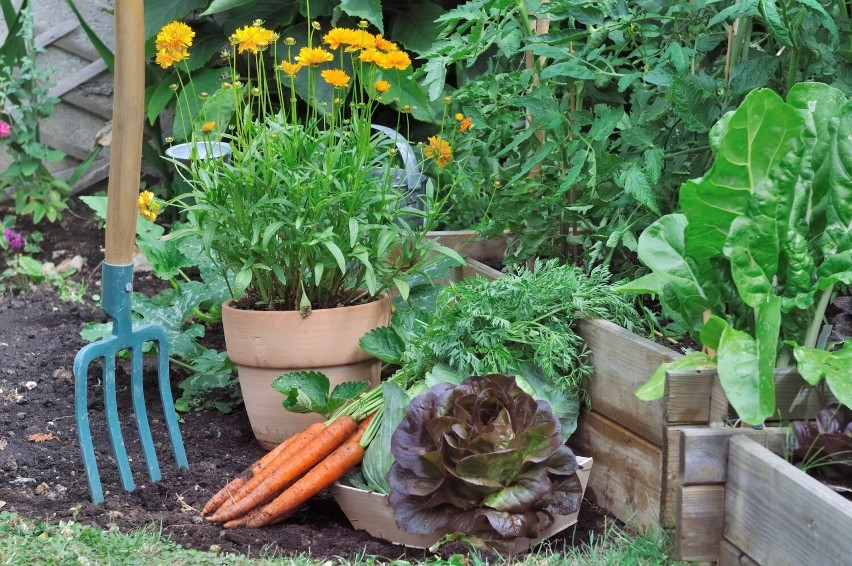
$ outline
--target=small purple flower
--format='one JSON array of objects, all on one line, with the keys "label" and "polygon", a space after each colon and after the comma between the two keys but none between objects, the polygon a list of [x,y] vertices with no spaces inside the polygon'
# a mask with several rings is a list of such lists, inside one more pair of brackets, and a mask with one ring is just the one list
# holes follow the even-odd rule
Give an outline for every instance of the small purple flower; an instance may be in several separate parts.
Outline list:
[{"label": "small purple flower", "polygon": [[9,137],[11,132],[11,125],[6,122],[0,119],[0,138],[4,139]]},{"label": "small purple flower", "polygon": [[21,232],[17,232],[11,229],[7,228],[4,234],[6,240],[11,249],[19,249],[23,248],[24,244],[23,235]]}]

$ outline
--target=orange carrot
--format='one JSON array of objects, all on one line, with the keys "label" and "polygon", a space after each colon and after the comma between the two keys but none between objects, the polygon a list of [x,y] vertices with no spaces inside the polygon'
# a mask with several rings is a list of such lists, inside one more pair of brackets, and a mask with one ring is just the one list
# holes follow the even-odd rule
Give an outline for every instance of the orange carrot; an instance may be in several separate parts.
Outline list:
[{"label": "orange carrot", "polygon": [[245,497],[260,485],[284,463],[300,452],[327,427],[321,422],[312,425],[303,431],[290,437],[291,441],[284,450],[280,451],[271,461],[234,491],[214,510],[215,512],[224,511]]},{"label": "orange carrot", "polygon": [[372,419],[372,415],[363,421],[349,438],[329,455],[271,502],[263,507],[257,512],[247,516],[243,525],[252,528],[256,528],[278,521],[288,514],[294,513],[305,502],[323,489],[339,479],[362,460],[365,452],[364,448],[360,445],[360,441],[369,423]]},{"label": "orange carrot", "polygon": [[297,439],[301,433],[297,433],[289,437],[269,452],[231,481],[211,498],[203,508],[201,514],[205,516],[210,514],[217,510],[221,505],[233,497],[235,493],[252,478],[260,473],[264,469],[281,453]]},{"label": "orange carrot", "polygon": [[[351,416],[341,415],[333,421],[318,435],[305,446],[291,455],[286,461],[281,461],[281,457],[277,458],[275,471],[253,489],[247,492],[243,498],[219,509],[209,520],[213,522],[227,522],[242,516],[256,507],[273,499],[285,488],[319,463],[350,437],[357,427],[357,423]],[[245,490],[250,484],[246,484],[241,490]]]}]

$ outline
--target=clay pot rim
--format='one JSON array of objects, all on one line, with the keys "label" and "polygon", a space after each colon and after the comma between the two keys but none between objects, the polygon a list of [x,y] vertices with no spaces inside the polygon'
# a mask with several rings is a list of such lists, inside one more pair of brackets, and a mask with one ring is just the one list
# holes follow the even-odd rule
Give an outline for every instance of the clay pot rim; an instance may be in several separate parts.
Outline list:
[{"label": "clay pot rim", "polygon": [[[390,295],[386,292],[382,292],[372,300],[361,304],[319,309],[312,309],[311,312],[331,312],[346,309],[350,309],[369,308],[377,303],[386,301],[390,303]],[[236,307],[234,299],[229,299],[222,303],[221,308],[241,313],[265,313],[282,315],[287,313],[300,314],[299,310],[266,310],[244,309]]]}]

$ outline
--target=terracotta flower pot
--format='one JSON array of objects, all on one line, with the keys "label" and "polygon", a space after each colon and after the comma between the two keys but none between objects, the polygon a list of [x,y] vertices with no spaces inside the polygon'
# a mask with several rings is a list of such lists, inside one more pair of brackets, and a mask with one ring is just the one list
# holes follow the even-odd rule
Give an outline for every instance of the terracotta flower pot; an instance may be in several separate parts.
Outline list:
[{"label": "terracotta flower pot", "polygon": [[272,449],[286,438],[323,418],[315,414],[298,414],[286,411],[282,406],[284,396],[271,387],[271,383],[282,374],[300,370],[321,371],[330,379],[332,388],[338,383],[346,381],[367,380],[376,385],[380,377],[381,362],[359,348],[359,338],[376,327],[389,325],[391,311],[389,298],[385,296],[379,300],[356,306],[314,310],[305,319],[296,311],[254,311],[235,308],[232,300],[222,305],[222,317],[227,351],[230,359],[237,365],[240,386],[254,434],[259,444],[267,449]]}]

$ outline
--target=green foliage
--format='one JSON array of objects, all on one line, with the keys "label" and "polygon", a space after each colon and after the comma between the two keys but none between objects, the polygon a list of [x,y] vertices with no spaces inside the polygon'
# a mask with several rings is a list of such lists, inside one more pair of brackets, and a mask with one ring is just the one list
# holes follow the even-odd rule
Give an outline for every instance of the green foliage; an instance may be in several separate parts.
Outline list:
[{"label": "green foliage", "polygon": [[418,309],[400,308],[394,313],[391,326],[374,330],[360,340],[362,349],[387,362],[401,366],[392,379],[416,391],[423,382],[428,386],[443,382],[460,383],[466,376],[498,373],[515,375],[519,386],[534,398],[547,400],[560,420],[566,439],[575,429],[582,381],[593,370],[586,362],[587,352],[581,338],[573,330],[576,319],[584,317],[606,318],[630,329],[638,328],[639,318],[628,302],[614,294],[607,283],[608,274],[604,268],[597,269],[587,276],[578,268],[553,261],[537,263],[534,270],[522,269],[493,281],[482,278],[470,279],[445,287],[439,291],[434,312]]},{"label": "green foliage", "polygon": [[365,391],[369,385],[369,381],[353,381],[340,383],[331,389],[329,380],[323,373],[316,371],[298,371],[284,374],[275,379],[271,384],[272,388],[284,395],[286,399],[281,403],[286,410],[298,413],[317,413],[328,419],[342,406]]},{"label": "green foliage", "polygon": [[514,274],[491,281],[481,278],[469,279],[446,287],[439,293],[437,311],[403,357],[406,363],[401,371],[408,377],[422,376],[437,363],[446,363],[463,375],[481,375],[489,373],[515,373],[525,364],[534,363],[559,390],[576,393],[581,387],[583,378],[591,373],[591,367],[585,363],[587,353],[581,339],[573,330],[574,321],[584,317],[606,318],[629,329],[637,328],[639,324],[637,315],[629,303],[613,293],[607,282],[610,274],[603,268],[594,269],[588,276],[575,266],[558,264],[556,260],[537,262],[533,271],[522,267]]},{"label": "green foliage", "polygon": [[20,11],[15,11],[8,0],[3,0],[3,11],[10,34],[0,48],[0,120],[10,126],[9,136],[0,138],[12,162],[0,176],[0,190],[11,188],[15,197],[15,212],[20,215],[31,215],[35,224],[46,218],[50,222],[56,221],[67,207],[67,199],[71,188],[67,182],[54,176],[45,165],[61,161],[66,156],[60,151],[51,149],[40,140],[39,129],[40,121],[50,116],[59,100],[49,95],[51,74],[36,65],[36,57],[39,50],[35,45],[32,15],[27,2],[22,3]]},{"label": "green foliage", "polygon": [[[665,313],[708,347],[717,350],[718,373],[727,396],[743,421],[758,425],[775,412],[774,367],[787,365],[791,352],[784,342],[797,347],[796,354],[803,377],[814,383],[827,373],[829,385],[848,396],[848,349],[817,354],[814,349],[825,310],[837,284],[852,284],[852,182],[848,175],[852,147],[846,134],[852,124],[852,103],[838,90],[821,83],[800,83],[791,89],[786,102],[769,89],[751,92],[735,112],[719,121],[713,128],[715,163],[703,177],[686,182],[679,193],[683,213],[664,216],[647,228],[639,238],[638,256],[653,272],[619,288],[623,291],[656,294]],[[648,397],[660,387],[649,383],[640,392]]]},{"label": "green foliage", "polygon": [[[638,235],[661,215],[675,211],[677,190],[684,181],[705,171],[711,161],[710,127],[750,90],[769,86],[784,94],[796,80],[812,79],[831,83],[847,93],[850,87],[849,45],[852,40],[847,14],[844,3],[823,4],[803,1],[689,2],[552,1],[544,4],[498,0],[468,2],[440,17],[443,29],[423,68],[421,81],[433,99],[442,95],[444,84],[455,80],[453,98],[461,112],[472,118],[484,150],[470,161],[472,182],[490,194],[495,181],[501,186],[489,197],[469,198],[454,208],[463,220],[484,218],[477,227],[489,236],[510,230],[509,262],[536,257],[584,258],[586,265],[609,264],[613,272],[633,275]],[[548,32],[537,35],[530,32],[526,7],[550,23]],[[531,66],[521,67],[525,53],[533,56]],[[737,34],[727,34],[736,23]]]},{"label": "green foliage", "polygon": [[[235,367],[224,352],[218,352],[201,344],[206,332],[206,324],[218,324],[220,306],[228,297],[228,283],[209,257],[202,253],[200,241],[189,241],[178,247],[175,242],[162,238],[165,232],[163,227],[140,216],[137,220],[136,245],[146,257],[158,277],[171,283],[172,287],[150,297],[134,292],[131,298],[131,310],[134,324],[152,323],[162,326],[168,338],[170,351],[170,362],[191,372],[190,376],[179,383],[182,393],[175,401],[176,408],[181,411],[199,410],[211,407],[227,413],[241,402],[234,371]],[[81,332],[81,337],[89,342],[111,335],[112,322],[104,323],[88,323]],[[81,200],[90,207],[98,218],[105,219],[107,198],[102,196],[82,196]],[[199,279],[191,280],[183,270],[198,269]],[[152,343],[146,343],[146,353],[151,353]]]},{"label": "green foliage", "polygon": [[390,447],[392,437],[401,421],[405,416],[410,400],[408,395],[393,381],[385,381],[382,385],[382,420],[376,435],[367,448],[362,463],[361,472],[365,481],[364,489],[388,495],[390,489],[387,479],[387,475],[394,460]]}]

